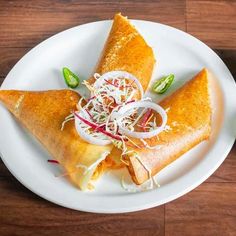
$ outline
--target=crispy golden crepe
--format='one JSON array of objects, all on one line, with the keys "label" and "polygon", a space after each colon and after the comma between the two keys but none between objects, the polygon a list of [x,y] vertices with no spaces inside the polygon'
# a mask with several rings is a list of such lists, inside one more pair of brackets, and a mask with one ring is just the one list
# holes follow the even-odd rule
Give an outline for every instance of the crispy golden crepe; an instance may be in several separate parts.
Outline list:
[{"label": "crispy golden crepe", "polygon": [[[155,62],[154,54],[151,47],[147,45],[147,44],[143,38],[135,28],[135,27],[131,25],[127,18],[122,16],[121,14],[116,14],[114,18],[113,24],[109,35],[100,58],[96,67],[94,71],[100,74],[103,74],[107,72],[116,70],[126,71],[136,76],[139,80],[143,87],[144,91],[146,90],[152,75],[153,69]],[[90,82],[94,81],[92,77]]]},{"label": "crispy golden crepe", "polygon": [[[151,78],[155,62],[155,59],[153,51],[151,47],[147,45],[147,44],[143,38],[135,28],[135,27],[131,25],[128,19],[119,13],[115,15],[112,27],[99,60],[95,69],[94,72],[101,74],[111,71],[126,71],[136,76],[139,80],[145,92],[147,88]],[[113,159],[120,159],[121,151],[114,147],[109,157]],[[90,83],[94,83],[94,79],[92,76],[89,81]]]},{"label": "crispy golden crepe", "polygon": [[168,120],[167,124],[170,129],[162,132],[156,137],[147,140],[148,144],[152,146],[160,145],[160,149],[152,150],[144,148],[140,149],[137,148],[133,149],[140,158],[142,163],[133,155],[128,158],[129,162],[130,162],[128,168],[133,180],[137,184],[141,184],[148,179],[148,173],[144,166],[151,170],[153,176],[154,175],[176,159],[202,141],[209,138],[211,129],[211,110],[209,90],[210,73],[205,69],[204,69],[190,81],[170,96],[162,101],[160,104],[163,108],[167,110]]},{"label": "crispy golden crepe", "polygon": [[77,93],[70,90],[65,90],[38,92],[15,91],[13,90],[6,91],[0,89],[0,100],[5,105],[24,127],[26,127],[43,145],[48,151],[54,159],[58,161],[64,167],[66,172],[74,184],[78,186],[84,191],[87,187],[90,180],[96,168],[96,166],[85,174],[83,167],[78,169],[75,165],[82,164],[88,167],[98,160],[103,156],[108,154],[112,150],[112,145],[104,146],[98,146],[90,144],[82,140],[76,131],[74,121],[70,121],[66,123],[64,129],[61,130],[62,123],[69,114],[76,109],[76,105],[80,97]]}]

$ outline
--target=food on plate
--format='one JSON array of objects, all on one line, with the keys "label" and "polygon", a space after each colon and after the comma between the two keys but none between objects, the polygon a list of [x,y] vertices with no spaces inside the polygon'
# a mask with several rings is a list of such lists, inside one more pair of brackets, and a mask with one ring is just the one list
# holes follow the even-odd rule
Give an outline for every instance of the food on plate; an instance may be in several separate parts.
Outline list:
[{"label": "food on plate", "polygon": [[[25,127],[38,139],[51,155],[53,159],[47,162],[61,165],[65,171],[62,176],[68,176],[75,185],[84,190],[93,188],[92,181],[98,179],[104,171],[119,168],[127,168],[135,184],[142,186],[136,189],[143,191],[159,186],[153,176],[166,166],[199,143],[209,138],[211,130],[210,80],[211,76],[208,70],[204,69],[182,87],[158,104],[154,103],[151,98],[145,96],[145,92],[150,81],[155,61],[152,49],[127,19],[120,14],[116,13],[111,30],[93,75],[88,80],[83,82],[89,92],[89,98],[85,98],[79,95],[78,91],[66,90],[34,91],[0,90],[0,100],[15,117]],[[153,91],[159,94],[166,92],[173,82],[175,76],[171,74],[157,81],[153,87]],[[63,73],[67,85],[71,88],[77,88],[80,84],[79,77],[65,67]],[[150,183],[150,185],[143,187],[143,183]]]},{"label": "food on plate", "polygon": [[66,83],[68,87],[73,89],[78,87],[80,83],[80,80],[78,76],[72,72],[69,68],[65,67],[62,70],[65,82]]},{"label": "food on plate", "polygon": [[[103,50],[101,54],[100,58],[94,71],[96,73],[103,74],[110,71],[125,71],[130,73],[139,79],[144,91],[146,90],[151,78],[155,62],[154,54],[152,48],[148,45],[144,39],[128,19],[120,14],[116,14],[114,18],[113,24]],[[90,82],[94,82],[93,76],[90,80]]]},{"label": "food on plate", "polygon": [[174,76],[175,75],[171,74],[170,75],[162,77],[162,78],[158,80],[153,84],[152,91],[158,94],[164,94],[170,87],[174,80]]},{"label": "food on plate", "polygon": [[65,169],[65,176],[68,176],[74,184],[78,186],[82,189],[87,189],[89,181],[98,165],[112,149],[112,145],[102,146],[89,144],[79,137],[76,131],[74,122],[67,122],[63,130],[60,129],[66,116],[76,109],[76,106],[80,98],[76,92],[68,90],[57,90],[38,92],[33,92],[10,90],[0,90],[0,101],[6,106],[22,125],[30,131],[48,151],[54,159],[58,161]]},{"label": "food on plate", "polygon": [[[89,88],[93,91],[91,99],[87,104],[79,109],[79,113],[75,113],[75,118],[77,130],[83,125],[80,130],[86,129],[90,132],[78,132],[85,140],[91,143],[102,145],[106,145],[112,143],[117,148],[121,150],[121,155],[117,151],[116,155],[120,155],[120,159],[127,167],[134,182],[139,185],[144,183],[146,180],[150,180],[150,185],[138,190],[143,190],[152,188],[158,185],[153,176],[159,171],[196,145],[202,141],[209,138],[211,129],[211,119],[210,86],[211,74],[205,69],[204,69],[181,88],[164,100],[158,105],[152,102],[149,98],[141,96],[137,97],[133,96],[130,100],[126,99],[130,97],[122,94],[124,87],[122,82],[128,78],[135,83],[126,83],[131,91],[141,90],[139,84],[136,79],[126,72],[109,72],[97,78],[95,83]],[[103,131],[97,130],[100,125],[105,126]],[[100,103],[105,108],[101,110],[98,116]],[[105,95],[105,99],[100,98],[99,94]],[[137,83],[136,88],[129,85]],[[107,98],[109,98],[109,104],[105,103]],[[102,115],[102,120],[97,119]],[[96,138],[92,139],[94,133]],[[105,135],[104,131],[109,131]],[[122,95],[124,100],[120,99]],[[135,93],[129,92],[134,95]],[[101,136],[98,135],[99,131]]]},{"label": "food on plate", "polygon": [[209,71],[204,69],[182,87],[161,102],[160,101],[160,106],[164,108],[167,112],[168,119],[167,122],[167,129],[156,136],[146,141],[149,146],[155,146],[158,148],[153,150],[145,149],[132,148],[132,151],[127,160],[129,164],[128,168],[133,180],[137,184],[141,184],[149,178],[148,170],[154,175],[166,166],[199,143],[209,138],[211,130],[211,115],[210,92],[210,87],[211,75]]},{"label": "food on plate", "polygon": [[[123,166],[118,157],[111,160],[111,156],[105,158],[113,148],[112,153],[117,157],[120,150],[114,149],[112,144],[104,146],[90,144],[82,139],[80,137],[76,131],[74,122],[68,122],[74,119],[70,113],[76,110],[76,106],[81,99],[77,93],[68,90],[58,91],[32,92],[8,90],[10,91],[0,91],[0,99],[5,105],[28,130],[40,141],[56,161],[57,160],[65,169],[65,175],[68,175],[74,184],[78,186],[83,190],[89,187],[89,180],[97,178],[107,167],[118,168]],[[142,37],[126,18],[117,13],[114,19],[113,25],[102,54],[101,58],[98,63],[96,72],[103,73],[112,69],[117,70],[126,70],[138,76],[142,84],[135,78],[137,86],[141,89],[141,93],[135,95],[139,96],[143,94],[142,89],[146,88],[150,79],[155,61],[152,50],[146,43]],[[79,86],[79,78],[67,68],[63,68],[63,72],[67,85],[72,88]],[[135,58],[139,60],[140,64],[135,64]],[[91,84],[93,79],[89,79]]]},{"label": "food on plate", "polygon": [[[155,59],[154,54],[152,48],[148,45],[144,39],[137,30],[130,22],[127,18],[123,16],[120,13],[115,15],[111,30],[107,39],[104,47],[94,71],[94,73],[103,74],[107,72],[114,71],[125,71],[135,76],[139,81],[142,86],[143,91],[147,91],[146,90],[151,79],[152,74],[155,63]],[[120,150],[115,150],[109,155],[113,155],[113,159],[118,159],[121,154]],[[95,80],[93,75],[88,81],[93,84]],[[113,149],[117,149],[115,146]]]},{"label": "food on plate", "polygon": [[[114,71],[125,71],[131,74],[137,78],[141,85],[143,91],[145,91],[150,81],[155,63],[155,59],[153,51],[151,47],[147,44],[143,38],[136,29],[130,22],[128,19],[120,14],[116,14],[109,35],[107,39],[104,47],[94,71],[95,75],[99,74],[103,75],[107,72]],[[120,150],[114,150],[111,154],[113,159],[118,159],[121,154]],[[96,81],[93,75],[88,81],[91,85]],[[117,149],[115,146],[113,149]]]}]

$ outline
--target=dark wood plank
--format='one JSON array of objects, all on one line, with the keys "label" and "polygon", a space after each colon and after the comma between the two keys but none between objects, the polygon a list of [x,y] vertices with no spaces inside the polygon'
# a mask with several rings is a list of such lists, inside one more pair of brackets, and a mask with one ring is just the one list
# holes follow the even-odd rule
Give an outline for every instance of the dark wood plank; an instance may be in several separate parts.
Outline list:
[{"label": "dark wood plank", "polygon": [[11,235],[69,235],[124,235],[149,235],[164,236],[164,208],[163,206],[141,212],[122,214],[97,214],[85,213],[64,208],[55,205],[42,199],[31,192],[24,187],[12,177],[8,178],[0,178],[0,212],[0,236]]},{"label": "dark wood plank", "polygon": [[[14,47],[16,48],[1,48],[0,59],[0,77],[5,77],[7,74],[17,62],[19,60],[31,49],[29,48],[18,48]],[[0,80],[0,85],[1,83],[1,78]]]},{"label": "dark wood plank", "polygon": [[[180,0],[170,1],[163,0],[159,1],[155,1],[149,0],[144,2],[140,0],[136,1],[131,0],[127,1],[104,0],[102,1],[87,1],[83,0],[75,1],[52,1],[48,0],[34,1],[15,0],[13,1],[0,1],[0,32],[1,38],[0,43],[0,47],[32,47],[48,37],[56,33],[71,27],[85,23],[94,21],[111,19],[116,12],[121,12],[131,18],[155,21],[171,25],[181,29],[185,29],[185,2]],[[166,13],[171,9],[171,14]]]},{"label": "dark wood plank", "polygon": [[[0,178],[3,177],[8,177],[12,176],[10,172],[4,164],[2,160],[0,159]],[[1,155],[0,157],[1,158]]]},{"label": "dark wood plank", "polygon": [[1,85],[5,78],[5,77],[0,76],[0,85]]},{"label": "dark wood plank", "polygon": [[236,80],[236,50],[231,50],[233,49],[228,50],[224,50],[216,49],[215,51],[221,58],[225,63],[231,72],[235,80]]},{"label": "dark wood plank", "polygon": [[192,192],[166,205],[165,216],[165,235],[168,236],[207,236],[232,236],[236,234],[236,183],[221,183],[223,184],[204,183]]},{"label": "dark wood plank", "polygon": [[206,43],[212,47],[216,48],[229,49],[236,49],[236,1],[226,0],[215,1],[205,0],[186,0],[186,9],[187,31]]}]

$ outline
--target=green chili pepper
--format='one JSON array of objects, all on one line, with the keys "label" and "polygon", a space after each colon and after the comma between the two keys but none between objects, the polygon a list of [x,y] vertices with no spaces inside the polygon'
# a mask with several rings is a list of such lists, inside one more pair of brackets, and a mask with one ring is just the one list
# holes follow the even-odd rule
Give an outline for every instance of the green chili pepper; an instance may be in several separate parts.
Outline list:
[{"label": "green chili pepper", "polygon": [[78,76],[74,74],[71,70],[66,67],[64,67],[62,71],[63,71],[63,75],[66,83],[68,87],[73,88],[75,88],[79,86],[80,82],[80,80]]},{"label": "green chili pepper", "polygon": [[155,82],[152,89],[154,93],[155,92],[159,94],[162,94],[166,92],[173,82],[174,80],[174,76],[175,75],[171,74],[167,76],[165,76]]}]

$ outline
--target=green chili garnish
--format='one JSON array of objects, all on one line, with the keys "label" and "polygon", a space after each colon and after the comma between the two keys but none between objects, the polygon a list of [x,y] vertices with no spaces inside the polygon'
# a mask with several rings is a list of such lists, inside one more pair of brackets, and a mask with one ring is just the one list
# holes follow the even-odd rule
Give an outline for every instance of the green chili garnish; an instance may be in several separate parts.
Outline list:
[{"label": "green chili garnish", "polygon": [[73,88],[75,88],[79,86],[80,82],[80,80],[78,76],[74,74],[71,70],[66,67],[64,67],[63,70],[63,75],[66,83],[68,87]]},{"label": "green chili garnish", "polygon": [[167,76],[165,76],[155,82],[152,89],[154,93],[162,94],[166,92],[173,82],[174,80],[174,76],[175,75],[171,74]]}]

